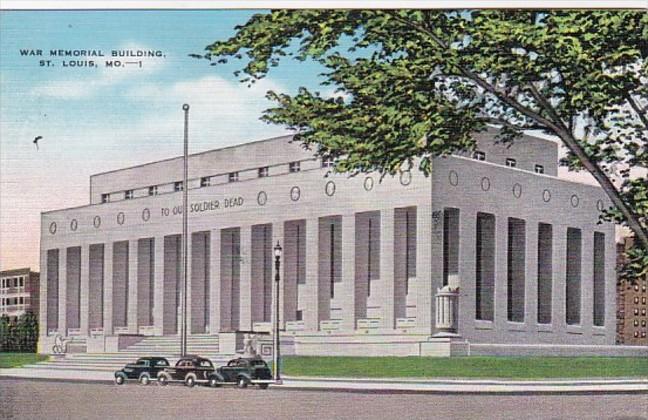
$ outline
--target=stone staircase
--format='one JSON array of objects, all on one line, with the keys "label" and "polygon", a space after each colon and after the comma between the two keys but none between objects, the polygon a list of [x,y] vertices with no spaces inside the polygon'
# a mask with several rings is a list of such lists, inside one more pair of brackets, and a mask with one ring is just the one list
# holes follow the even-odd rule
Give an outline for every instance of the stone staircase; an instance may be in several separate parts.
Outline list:
[{"label": "stone staircase", "polygon": [[[53,355],[48,361],[24,366],[22,368],[33,369],[47,369],[59,371],[83,371],[112,372],[122,368],[128,363],[134,362],[137,358],[145,356],[157,356],[166,357],[173,366],[180,356],[180,336],[151,336],[116,353],[68,353],[64,355]],[[187,340],[187,354],[195,354],[210,359],[216,367],[225,364],[236,355],[219,353],[218,336],[204,335],[190,335]]]},{"label": "stone staircase", "polygon": [[[129,354],[137,356],[151,355],[174,356],[178,357],[180,353],[180,336],[150,336],[143,339],[143,340],[124,349],[119,352],[121,354]],[[198,335],[193,335],[187,336],[187,353],[200,355],[209,358],[210,356],[219,355],[219,347],[218,336],[204,334]]]}]

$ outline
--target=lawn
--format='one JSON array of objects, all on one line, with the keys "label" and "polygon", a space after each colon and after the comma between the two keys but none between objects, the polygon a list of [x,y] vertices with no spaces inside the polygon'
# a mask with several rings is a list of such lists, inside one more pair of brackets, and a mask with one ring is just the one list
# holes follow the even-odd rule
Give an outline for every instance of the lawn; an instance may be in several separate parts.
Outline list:
[{"label": "lawn", "polygon": [[648,358],[634,357],[463,357],[442,358],[422,357],[321,357],[289,356],[282,358],[282,373],[289,376],[335,377],[392,378],[488,378],[533,379],[584,378],[604,378],[623,377],[648,378]]},{"label": "lawn", "polygon": [[0,368],[8,368],[19,367],[26,364],[30,364],[46,360],[47,360],[49,356],[32,353],[18,353],[2,352],[0,355]]}]

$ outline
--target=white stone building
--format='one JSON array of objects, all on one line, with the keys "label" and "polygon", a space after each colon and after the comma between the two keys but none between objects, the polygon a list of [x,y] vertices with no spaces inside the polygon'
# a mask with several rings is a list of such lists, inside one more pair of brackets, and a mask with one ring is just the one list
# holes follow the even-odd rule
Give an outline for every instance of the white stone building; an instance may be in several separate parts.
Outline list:
[{"label": "white stone building", "polygon": [[[614,225],[599,222],[600,210],[610,205],[602,189],[557,178],[557,143],[527,136],[510,147],[493,143],[493,130],[478,138],[478,153],[434,159],[429,178],[415,170],[381,180],[377,173],[352,177],[330,173],[329,165],[285,136],[191,155],[189,161],[188,323],[190,334],[208,334],[221,339],[238,331],[268,331],[272,319],[273,247],[278,241],[283,248],[280,290],[280,322],[287,351],[299,354],[370,354],[425,355],[465,353],[468,347],[553,344],[572,345],[612,345],[615,337],[615,262]],[[90,179],[90,205],[42,213],[41,256],[41,349],[48,349],[55,333],[86,338],[88,351],[107,351],[122,347],[120,337],[178,334],[181,297],[182,157],[94,175]],[[459,337],[435,337],[448,314],[436,309],[438,290],[447,284],[459,290],[451,326]]]}]

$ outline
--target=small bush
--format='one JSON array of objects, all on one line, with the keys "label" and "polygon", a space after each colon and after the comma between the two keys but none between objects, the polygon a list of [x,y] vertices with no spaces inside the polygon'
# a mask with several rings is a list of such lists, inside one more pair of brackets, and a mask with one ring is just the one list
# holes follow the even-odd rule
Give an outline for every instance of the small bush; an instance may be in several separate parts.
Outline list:
[{"label": "small bush", "polygon": [[38,333],[38,321],[36,317],[33,313],[29,312],[20,316],[16,322],[11,322],[9,318],[5,314],[0,319],[0,352],[12,352],[35,353],[37,349]]}]

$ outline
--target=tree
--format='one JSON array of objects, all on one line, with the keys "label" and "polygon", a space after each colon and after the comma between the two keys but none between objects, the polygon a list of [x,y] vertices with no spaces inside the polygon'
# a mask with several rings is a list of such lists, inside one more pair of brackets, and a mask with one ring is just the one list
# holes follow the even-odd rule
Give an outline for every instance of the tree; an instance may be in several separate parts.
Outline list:
[{"label": "tree", "polygon": [[[392,174],[418,160],[421,171],[429,174],[431,158],[474,148],[474,135],[492,123],[500,127],[499,141],[515,142],[525,130],[536,130],[559,138],[570,152],[564,163],[573,169],[587,169],[609,196],[614,206],[603,216],[630,227],[639,246],[630,257],[637,273],[648,271],[648,190],[646,140],[648,136],[648,14],[641,11],[511,11],[486,10],[446,11],[415,10],[279,10],[253,16],[228,40],[213,42],[202,57],[219,64],[234,58],[246,61],[240,74],[242,82],[252,83],[263,77],[287,55],[300,60],[315,59],[326,68],[324,85],[334,86],[341,95],[326,98],[303,87],[293,96],[270,91],[267,96],[278,104],[262,116],[267,122],[281,124],[296,130],[295,140],[316,148],[317,153],[339,159],[335,169],[341,172],[379,171]],[[618,187],[614,185],[614,173],[619,175]]]}]

